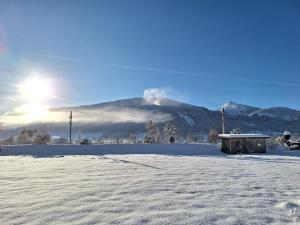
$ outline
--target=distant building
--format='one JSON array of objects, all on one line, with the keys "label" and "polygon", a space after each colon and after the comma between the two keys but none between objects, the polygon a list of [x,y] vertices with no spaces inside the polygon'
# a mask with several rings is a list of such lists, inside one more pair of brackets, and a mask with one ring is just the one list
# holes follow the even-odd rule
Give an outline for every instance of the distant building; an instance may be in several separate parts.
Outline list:
[{"label": "distant building", "polygon": [[221,151],[225,153],[229,153],[233,154],[240,153],[244,153],[248,154],[253,153],[266,153],[266,139],[270,137],[266,135],[256,134],[219,134],[221,135],[217,135],[222,139],[222,146]]}]

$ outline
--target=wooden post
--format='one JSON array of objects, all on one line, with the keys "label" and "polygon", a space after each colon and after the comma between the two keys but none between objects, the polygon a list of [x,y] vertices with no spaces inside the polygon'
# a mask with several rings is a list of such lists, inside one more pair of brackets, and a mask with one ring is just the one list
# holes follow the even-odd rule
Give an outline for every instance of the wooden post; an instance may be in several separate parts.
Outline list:
[{"label": "wooden post", "polygon": [[69,134],[69,140],[71,145],[72,141],[72,111],[70,111],[70,114],[69,119],[70,119],[69,123],[70,127]]},{"label": "wooden post", "polygon": [[222,133],[225,134],[225,127],[224,114],[224,109],[223,107],[221,111],[222,115]]}]

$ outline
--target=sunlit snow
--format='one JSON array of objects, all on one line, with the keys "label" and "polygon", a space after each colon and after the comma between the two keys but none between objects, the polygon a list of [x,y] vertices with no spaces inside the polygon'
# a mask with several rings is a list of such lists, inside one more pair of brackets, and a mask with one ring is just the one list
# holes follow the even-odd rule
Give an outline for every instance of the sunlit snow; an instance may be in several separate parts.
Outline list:
[{"label": "sunlit snow", "polygon": [[[1,154],[8,154],[11,149],[18,153],[22,153],[22,147],[27,155],[31,147],[39,156],[0,156],[0,224],[112,224],[246,224],[296,224],[300,222],[299,214],[300,196],[300,156],[299,152],[280,151],[263,155],[225,155],[219,152],[216,146],[203,145],[187,147],[184,155],[184,145],[174,145],[174,152],[168,144],[165,151],[163,145],[132,145],[134,150],[140,148],[140,153],[151,153],[151,148],[163,154],[125,154],[131,151],[129,145],[117,154],[119,145],[115,145],[109,148],[116,154],[102,154],[104,146],[64,146],[60,148],[51,146],[21,146],[14,150],[15,147],[4,147]],[[88,151],[96,155],[68,155],[75,152],[66,148],[77,148],[77,153]],[[55,154],[50,154],[52,147]],[[62,155],[56,155],[60,151]]]}]

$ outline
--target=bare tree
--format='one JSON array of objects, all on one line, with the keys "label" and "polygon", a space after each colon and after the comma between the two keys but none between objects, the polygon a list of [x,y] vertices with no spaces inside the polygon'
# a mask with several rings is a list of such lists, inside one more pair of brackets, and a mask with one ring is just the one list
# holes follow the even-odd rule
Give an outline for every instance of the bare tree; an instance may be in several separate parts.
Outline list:
[{"label": "bare tree", "polygon": [[33,141],[34,144],[46,144],[50,143],[50,134],[49,136],[47,125],[42,125],[44,126],[41,126],[38,130],[36,135],[34,136]]},{"label": "bare tree", "polygon": [[210,129],[209,133],[208,142],[211,143],[217,143],[218,137],[218,133],[216,129]]},{"label": "bare tree", "polygon": [[32,143],[37,144],[46,144],[50,143],[50,135],[48,134],[37,134],[34,138],[34,142]]},{"label": "bare tree", "polygon": [[160,133],[158,128],[157,128],[155,123],[151,120],[150,119],[149,123],[146,124],[146,133],[144,141],[144,143],[157,143],[159,140]]}]

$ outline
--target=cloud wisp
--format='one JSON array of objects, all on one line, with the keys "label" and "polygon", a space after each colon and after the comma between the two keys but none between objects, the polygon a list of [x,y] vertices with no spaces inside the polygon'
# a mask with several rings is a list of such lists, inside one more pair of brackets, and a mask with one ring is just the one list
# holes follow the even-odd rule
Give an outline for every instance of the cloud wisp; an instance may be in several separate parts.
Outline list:
[{"label": "cloud wisp", "polygon": [[207,74],[203,74],[192,72],[179,70],[175,70],[163,68],[149,67],[134,66],[130,65],[114,64],[111,66],[118,68],[129,70],[146,71],[157,73],[163,73],[166,75],[171,75],[173,74],[185,76],[188,75],[196,78],[200,78],[219,79],[228,80],[246,82],[250,82],[259,84],[274,85],[278,86],[295,87],[300,87],[300,84],[291,82],[279,82],[271,81],[256,79],[252,79],[236,77],[231,77],[216,75]]},{"label": "cloud wisp", "polygon": [[[72,109],[73,113],[73,119],[74,123],[95,123],[99,124],[116,123],[144,123],[150,120],[149,118],[155,122],[164,122],[172,119],[171,115],[167,114],[142,110],[133,109],[129,109],[125,108],[121,110],[108,108],[101,109]],[[9,128],[14,127],[36,123],[67,123],[69,116],[69,110],[50,110],[46,109],[39,112],[29,112],[7,113],[0,114],[0,123],[4,125]]]}]

